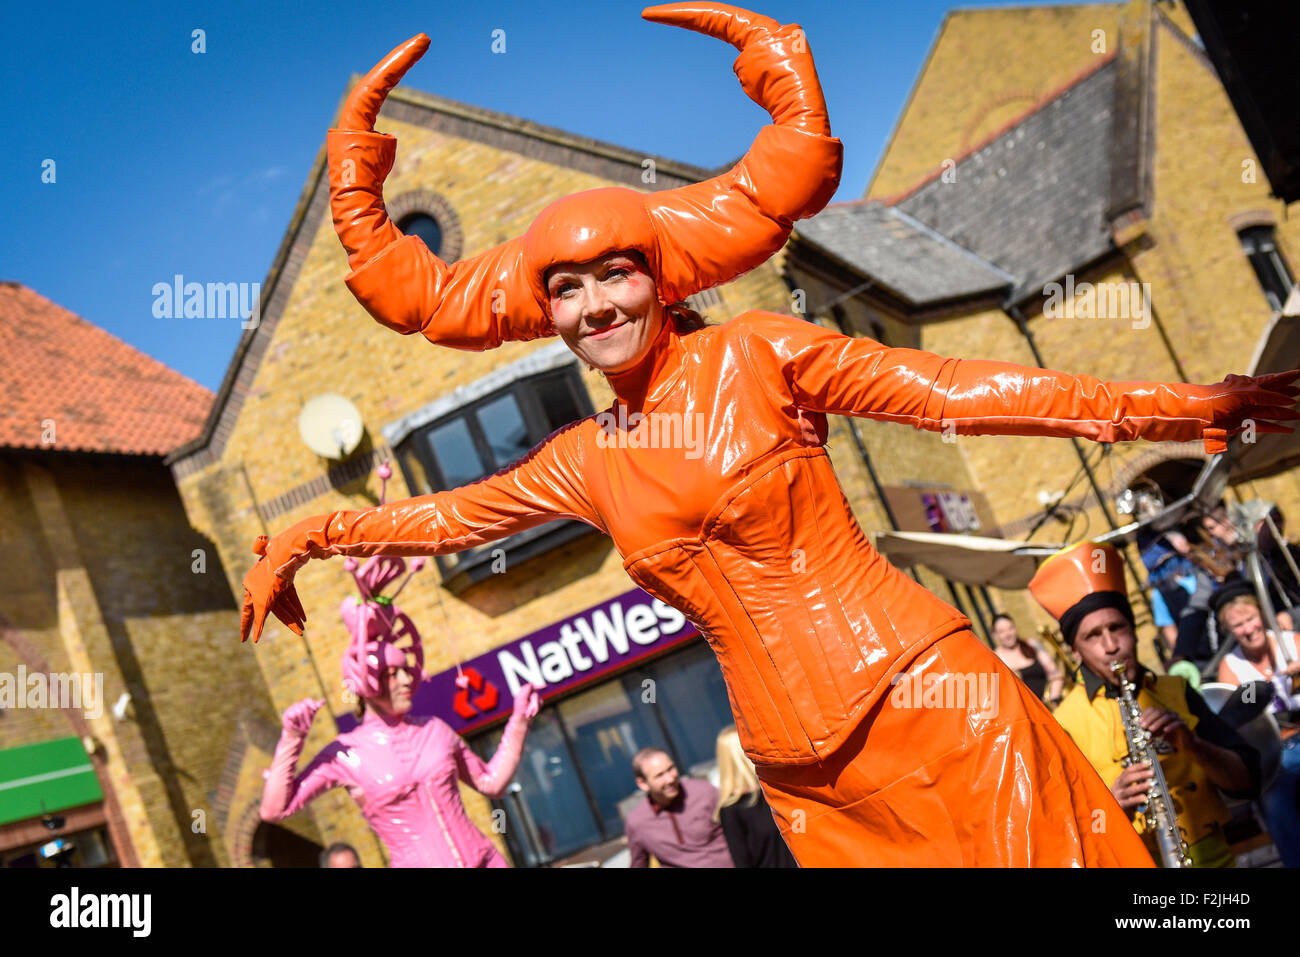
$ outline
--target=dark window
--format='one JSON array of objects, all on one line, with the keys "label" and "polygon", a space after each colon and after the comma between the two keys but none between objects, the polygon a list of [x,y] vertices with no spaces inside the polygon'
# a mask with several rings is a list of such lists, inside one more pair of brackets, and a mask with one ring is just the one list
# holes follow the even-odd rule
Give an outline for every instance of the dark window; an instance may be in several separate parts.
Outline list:
[{"label": "dark window", "polygon": [[418,212],[405,216],[398,224],[398,228],[404,235],[416,235],[422,240],[432,253],[438,254],[442,245],[442,231],[436,219],[427,213]]},{"label": "dark window", "polygon": [[1242,230],[1239,234],[1243,249],[1273,310],[1280,310],[1290,293],[1293,282],[1289,269],[1276,246],[1273,226],[1256,226]]},{"label": "dark window", "polygon": [[[689,642],[687,646],[573,695],[541,711],[528,735],[521,764],[504,800],[497,802],[507,813],[506,839],[518,864],[540,866],[624,835],[624,815],[643,799],[631,767],[632,757],[644,746],[664,747],[673,757],[683,777],[705,778],[716,763],[716,736],[734,721],[717,659],[703,640]],[[471,746],[484,760],[491,760],[503,731],[499,728],[472,739]],[[655,688],[655,700],[647,701],[646,687]]]},{"label": "dark window", "polygon": [[[564,368],[517,381],[411,433],[396,449],[412,493],[417,494],[460,488],[514,464],[556,430],[591,413],[590,401],[574,364]],[[503,549],[510,566],[592,530],[588,525],[570,520],[549,523],[505,539],[438,559],[447,587],[457,591],[491,574],[494,550]]]}]

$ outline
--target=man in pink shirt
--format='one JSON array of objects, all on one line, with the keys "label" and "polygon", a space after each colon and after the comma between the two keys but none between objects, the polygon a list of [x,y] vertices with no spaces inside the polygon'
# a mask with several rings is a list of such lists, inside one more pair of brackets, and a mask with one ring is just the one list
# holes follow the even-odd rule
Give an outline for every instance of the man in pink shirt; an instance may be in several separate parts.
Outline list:
[{"label": "man in pink shirt", "polygon": [[730,868],[734,866],[721,826],[712,816],[718,801],[717,790],[706,781],[680,778],[676,765],[667,753],[657,748],[644,748],[634,757],[633,764],[637,786],[647,794],[647,800],[634,808],[627,816],[626,827],[631,868],[647,867],[652,853],[663,867],[702,868]]}]

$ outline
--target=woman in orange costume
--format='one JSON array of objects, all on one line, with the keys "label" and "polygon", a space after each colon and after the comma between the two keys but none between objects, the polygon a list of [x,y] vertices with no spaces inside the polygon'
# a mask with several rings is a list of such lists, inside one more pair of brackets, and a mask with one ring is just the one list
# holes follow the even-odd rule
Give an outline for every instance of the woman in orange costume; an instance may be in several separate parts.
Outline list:
[{"label": "woman in orange costume", "polygon": [[[642,16],[725,39],[741,51],[734,68],[744,90],[774,118],[734,170],[705,182],[655,194],[612,187],[576,194],[547,206],[524,235],[450,267],[388,221],[381,188],[395,156],[395,140],[371,130],[385,95],[429,45],[423,34],[396,49],[355,88],[328,139],[332,213],[352,269],[346,284],[375,319],[398,331],[467,350],[558,334],[580,358],[604,373],[618,399],[609,411],[562,428],[515,465],[469,486],[375,508],[313,517],[254,547],[262,557],[246,577],[242,630],[257,637],[269,611],[299,635],[306,618],[291,581],[307,560],[335,555],[442,554],[476,546],[561,517],[577,518],[611,535],[634,582],[689,616],[716,652],[740,735],[789,847],[802,865],[1151,865],[1131,827],[1107,834],[1096,821],[1124,819],[1108,790],[1041,703],[970,633],[968,619],[891,566],[872,549],[850,511],[824,449],[827,414],[853,415],[959,433],[1082,436],[1101,441],[1202,439],[1215,452],[1247,416],[1263,431],[1282,429],[1265,420],[1295,418],[1293,375],[1258,380],[1233,375],[1218,385],[1118,383],[989,361],[956,360],[846,337],[789,316],[750,311],[721,326],[700,327],[679,304],[689,295],[734,278],[781,249],[795,221],[819,212],[837,188],[841,159],[801,28],[721,4],[698,2],[649,7]],[[964,707],[934,707],[920,688],[980,674],[988,694]],[[701,415],[703,446],[647,441],[650,432]]]}]

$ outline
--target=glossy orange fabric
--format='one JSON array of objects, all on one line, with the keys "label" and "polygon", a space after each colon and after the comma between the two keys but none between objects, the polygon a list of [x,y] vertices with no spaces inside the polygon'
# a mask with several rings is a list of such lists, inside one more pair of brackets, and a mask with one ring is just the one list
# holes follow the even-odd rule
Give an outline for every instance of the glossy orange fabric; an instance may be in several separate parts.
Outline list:
[{"label": "glossy orange fabric", "polygon": [[937,640],[895,678],[895,688],[923,686],[931,675],[974,679],[973,684],[991,693],[973,708],[961,709],[940,696],[890,694],[877,703],[835,755],[811,767],[759,767],[764,792],[786,842],[804,867],[865,866],[1032,866],[1036,867],[1093,866],[1152,867],[1151,857],[1101,779],[1037,697],[969,630]]},{"label": "glossy orange fabric", "polygon": [[[764,773],[846,759],[848,742],[894,687],[890,680],[932,645],[968,629],[966,618],[887,563],[867,542],[836,482],[824,448],[826,413],[851,414],[939,430],[954,422],[959,431],[1016,434],[1151,434],[1174,439],[1198,438],[1207,423],[1195,417],[1197,387],[1129,384],[1123,389],[1091,379],[1002,363],[966,362],[840,335],[792,317],[757,312],[683,336],[668,322],[640,366],[608,379],[620,397],[628,432],[595,415],[559,431],[515,466],[472,485],[363,511],[344,511],[306,520],[268,542],[266,570],[288,578],[306,560],[334,555],[446,553],[492,541],[561,516],[586,521],[611,535],[633,580],[695,621],[719,659],[743,746]],[[1047,849],[1092,823],[1044,817],[1036,768],[1069,763],[1085,779],[1087,766],[1058,734],[1044,709],[1025,707],[1029,717],[1000,717],[1008,748],[1027,749],[1013,762],[997,764],[977,756],[989,743],[956,736],[948,745],[973,821],[1000,814]],[[927,822],[935,807],[904,790],[890,791],[892,824],[857,830],[863,850],[936,827]],[[962,720],[921,709],[889,717],[890,735],[860,755],[862,761],[884,760],[877,747],[924,754],[908,723]],[[998,851],[969,846],[969,859],[997,860]],[[1084,843],[1082,863],[1096,861]],[[1103,800],[1089,791],[1089,807]]]}]

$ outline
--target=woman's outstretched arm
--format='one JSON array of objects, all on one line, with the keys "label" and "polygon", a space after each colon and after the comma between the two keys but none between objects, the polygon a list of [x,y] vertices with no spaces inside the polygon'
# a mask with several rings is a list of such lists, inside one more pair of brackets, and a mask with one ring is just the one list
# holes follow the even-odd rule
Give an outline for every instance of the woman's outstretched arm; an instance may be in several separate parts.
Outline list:
[{"label": "woman's outstretched arm", "polygon": [[460,779],[491,799],[501,798],[519,766],[528,729],[540,706],[538,694],[531,684],[525,684],[515,696],[513,713],[503,732],[501,740],[491,760],[485,763],[469,747],[462,738],[457,737],[456,761]]},{"label": "woman's outstretched arm", "polygon": [[916,349],[890,348],[870,339],[844,336],[809,322],[771,313],[752,312],[737,318],[739,336],[755,370],[768,370],[795,406],[803,409],[905,423],[918,428],[962,434],[998,434],[1081,437],[1107,443],[1132,440],[1177,441],[1204,440],[1208,453],[1225,451],[1227,438],[1251,419],[1257,432],[1290,432],[1275,422],[1300,418],[1293,408],[1300,391],[1294,384],[1300,371],[1256,378],[1234,375],[1217,384],[1118,382],[995,361],[946,358]]},{"label": "woman's outstretched arm", "polygon": [[470,485],[362,510],[343,510],[308,518],[272,538],[259,536],[253,551],[262,557],[244,579],[245,594],[241,624],[242,640],[259,638],[268,610],[298,635],[306,619],[292,583],[296,571],[310,559],[344,555],[364,557],[380,554],[411,556],[447,554],[497,540],[558,518],[572,518],[605,530],[589,499],[584,482],[579,421],[556,432],[516,464]]},{"label": "woman's outstretched arm", "polygon": [[263,821],[279,821],[296,813],[325,791],[343,782],[336,764],[338,748],[333,744],[317,755],[299,775],[295,776],[295,769],[316,711],[325,703],[321,700],[303,699],[284,711],[282,733],[266,780],[260,812]]}]

